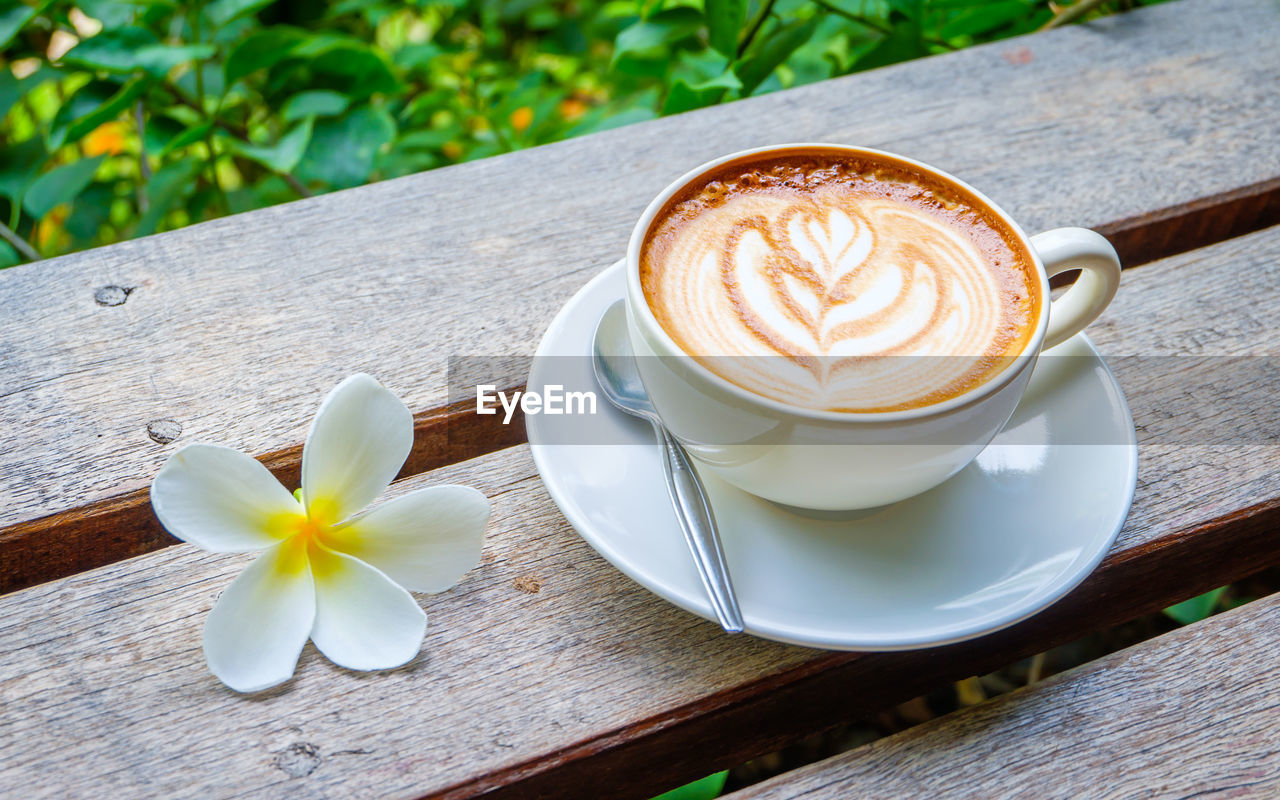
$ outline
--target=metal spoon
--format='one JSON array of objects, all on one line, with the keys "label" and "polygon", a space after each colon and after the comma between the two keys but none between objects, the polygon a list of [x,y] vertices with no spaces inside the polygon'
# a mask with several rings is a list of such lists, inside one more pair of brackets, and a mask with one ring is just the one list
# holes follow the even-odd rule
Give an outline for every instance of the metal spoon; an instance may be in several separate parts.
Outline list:
[{"label": "metal spoon", "polygon": [[596,329],[593,352],[593,365],[596,377],[607,399],[621,411],[651,422],[664,451],[663,463],[669,493],[680,524],[717,618],[724,630],[730,633],[742,632],[744,628],[741,612],[734,594],[713,513],[704,489],[683,448],[668,432],[649,399],[642,384],[627,334],[624,301],[617,301],[604,313]]}]

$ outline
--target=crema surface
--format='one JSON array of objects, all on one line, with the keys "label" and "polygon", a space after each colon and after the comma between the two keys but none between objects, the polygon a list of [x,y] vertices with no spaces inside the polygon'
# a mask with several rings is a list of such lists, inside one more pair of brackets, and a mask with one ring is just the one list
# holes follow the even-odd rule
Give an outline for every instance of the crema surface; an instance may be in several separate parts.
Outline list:
[{"label": "crema surface", "polygon": [[1040,298],[1033,265],[1011,229],[962,190],[897,162],[848,160],[809,154],[724,167],[678,194],[655,219],[641,255],[641,279],[650,308],[681,349],[724,378],[748,390],[792,405],[835,411],[882,411],[922,407],[964,393],[991,378],[1023,350],[1031,335]]}]

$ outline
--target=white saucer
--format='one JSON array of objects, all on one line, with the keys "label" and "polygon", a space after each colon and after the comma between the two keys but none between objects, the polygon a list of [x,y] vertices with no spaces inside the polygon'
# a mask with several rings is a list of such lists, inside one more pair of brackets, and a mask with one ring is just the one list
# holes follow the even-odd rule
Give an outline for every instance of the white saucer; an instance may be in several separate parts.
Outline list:
[{"label": "white saucer", "polygon": [[[1082,334],[1041,357],[1025,397],[1008,428],[966,469],[936,489],[852,521],[822,521],[800,516],[747,494],[702,470],[718,522],[731,574],[749,633],[782,642],[835,650],[895,650],[939,645],[982,635],[1016,623],[1063,597],[1093,570],[1114,541],[1130,508],[1136,483],[1137,450],[1132,419],[1120,388],[1091,343]],[[551,419],[536,414],[525,417],[535,463],[552,498],[582,537],[623,573],[673,604],[708,619],[714,618],[668,499],[658,450],[648,425],[617,412],[601,398],[596,424],[609,428],[608,441],[634,444],[552,444]],[[558,370],[577,369],[579,385],[594,387],[589,360],[594,327],[607,306],[623,295],[624,272],[618,264],[596,277],[569,301],[552,323],[539,346],[529,384],[536,387],[542,356],[580,356],[556,361]]]}]

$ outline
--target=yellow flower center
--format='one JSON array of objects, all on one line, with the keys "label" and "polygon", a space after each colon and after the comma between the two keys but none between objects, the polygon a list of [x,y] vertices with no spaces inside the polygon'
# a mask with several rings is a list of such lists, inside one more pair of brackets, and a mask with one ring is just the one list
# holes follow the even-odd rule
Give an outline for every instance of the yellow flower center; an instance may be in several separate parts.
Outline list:
[{"label": "yellow flower center", "polygon": [[292,536],[299,537],[307,541],[320,539],[327,529],[327,526],[307,516],[299,516],[292,521]]},{"label": "yellow flower center", "polygon": [[304,513],[284,513],[276,515],[267,522],[268,533],[279,540],[297,539],[300,545],[318,541],[325,542],[333,526],[336,522],[337,503],[326,498],[315,498]]},{"label": "yellow flower center", "polygon": [[283,513],[275,516],[268,523],[268,532],[274,537],[283,541],[285,548],[278,566],[283,572],[294,573],[305,569],[309,563],[313,572],[331,572],[335,566],[333,557],[316,545],[332,548],[338,537],[332,529],[337,520],[337,503],[326,498],[314,498],[304,513]]}]

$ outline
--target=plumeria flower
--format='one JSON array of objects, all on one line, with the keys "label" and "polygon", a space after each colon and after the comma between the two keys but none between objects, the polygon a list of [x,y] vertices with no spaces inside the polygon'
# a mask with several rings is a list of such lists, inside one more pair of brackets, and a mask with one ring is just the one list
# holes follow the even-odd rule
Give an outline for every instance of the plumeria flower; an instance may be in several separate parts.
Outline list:
[{"label": "plumeria flower", "polygon": [[389,485],[409,454],[413,438],[412,414],[400,400],[369,375],[359,374],[342,381],[324,400],[312,424],[302,454],[302,489],[292,495],[258,460],[229,448],[198,444],[185,447],[170,457],[151,485],[151,501],[161,524],[176,537],[211,552],[262,552],[225,590],[206,619],[202,644],[209,669],[227,686],[242,693],[262,690],[289,680],[308,637],[333,663],[355,670],[387,669],[407,663],[418,654],[426,630],[426,615],[408,591],[437,593],[451,587],[480,560],[483,530],[490,514],[488,500],[474,488],[452,485],[420,489],[367,511],[363,510]]}]

